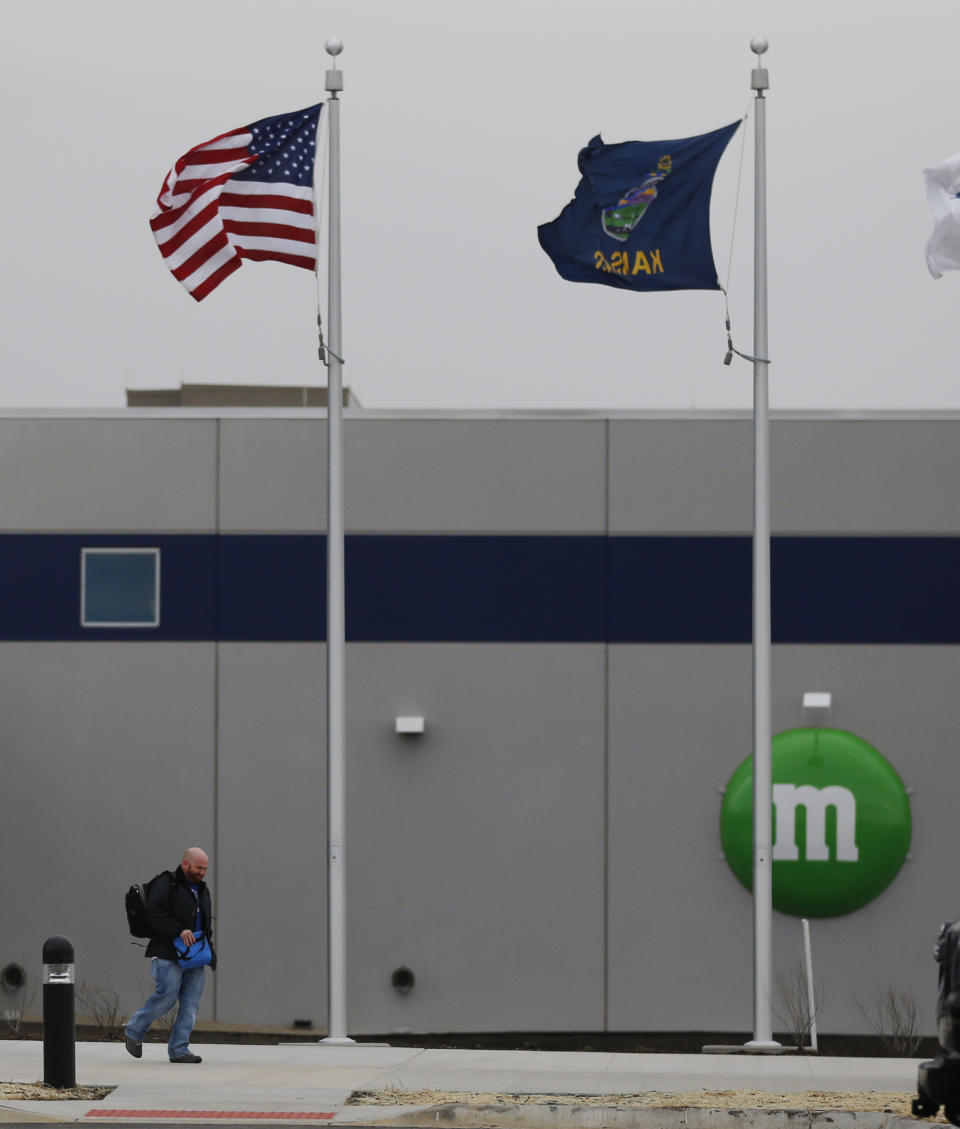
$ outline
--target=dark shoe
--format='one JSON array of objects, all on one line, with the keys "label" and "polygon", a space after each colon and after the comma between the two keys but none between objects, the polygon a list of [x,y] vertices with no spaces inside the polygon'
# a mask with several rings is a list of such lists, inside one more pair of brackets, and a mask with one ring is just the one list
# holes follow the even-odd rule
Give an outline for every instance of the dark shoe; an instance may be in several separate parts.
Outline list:
[{"label": "dark shoe", "polygon": [[142,1043],[125,1035],[125,1045],[126,1049],[131,1056],[138,1059],[142,1057]]},{"label": "dark shoe", "polygon": [[192,1053],[188,1053],[169,1060],[173,1063],[202,1063],[202,1057]]}]

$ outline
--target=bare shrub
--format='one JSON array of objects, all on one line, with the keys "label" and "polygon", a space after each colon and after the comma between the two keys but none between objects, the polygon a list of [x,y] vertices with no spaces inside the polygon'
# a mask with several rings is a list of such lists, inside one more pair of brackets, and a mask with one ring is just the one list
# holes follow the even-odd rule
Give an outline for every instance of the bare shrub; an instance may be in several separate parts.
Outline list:
[{"label": "bare shrub", "polygon": [[107,982],[93,981],[81,981],[76,988],[76,998],[80,1011],[88,1017],[97,1031],[97,1037],[103,1040],[118,1041],[122,1038],[123,1030],[118,993]]},{"label": "bare shrub", "polygon": [[877,986],[871,1005],[866,1007],[854,992],[854,1000],[861,1013],[879,1037],[883,1046],[891,1056],[914,1057],[919,1047],[922,1036],[920,1032],[920,1009],[911,991],[894,987],[891,983]]},{"label": "bare shrub", "polygon": [[23,1027],[24,1015],[28,1013],[30,1005],[35,995],[35,987],[25,984],[12,991],[5,992],[0,999],[0,1030],[16,1038],[21,1036]]},{"label": "bare shrub", "polygon": [[794,1046],[800,1049],[810,1044],[812,1030],[823,1001],[823,982],[814,985],[814,1004],[811,1012],[805,966],[803,960],[797,959],[780,967],[776,976],[776,985],[779,1007],[774,1009],[775,1017],[783,1029],[789,1034]]},{"label": "bare shrub", "polygon": [[15,1038],[20,1038],[24,1012],[23,1004],[19,1004],[16,1006],[0,1009],[0,1030],[2,1030]]}]

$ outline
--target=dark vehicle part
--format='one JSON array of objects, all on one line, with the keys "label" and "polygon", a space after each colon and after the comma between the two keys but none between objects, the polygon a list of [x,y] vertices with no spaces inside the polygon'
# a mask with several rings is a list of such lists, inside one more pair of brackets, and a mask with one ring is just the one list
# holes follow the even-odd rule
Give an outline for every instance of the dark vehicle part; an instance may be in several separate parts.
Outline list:
[{"label": "dark vehicle part", "polygon": [[921,1063],[918,1069],[918,1096],[912,1103],[911,1110],[915,1117],[934,1117],[942,1104],[947,1120],[960,1128],[960,921],[944,923],[940,929],[935,950],[935,957],[939,964],[939,992],[937,1012],[939,1052],[933,1060]]}]

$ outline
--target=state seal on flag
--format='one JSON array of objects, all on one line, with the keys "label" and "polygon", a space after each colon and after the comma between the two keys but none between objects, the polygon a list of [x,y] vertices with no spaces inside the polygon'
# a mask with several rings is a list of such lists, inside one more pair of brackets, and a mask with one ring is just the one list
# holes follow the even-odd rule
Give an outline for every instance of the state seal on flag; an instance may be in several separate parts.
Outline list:
[{"label": "state seal on flag", "polygon": [[658,161],[656,170],[650,173],[641,184],[626,191],[616,205],[604,208],[601,213],[602,226],[605,233],[620,242],[626,241],[658,194],[657,185],[667,177],[672,170],[672,159],[670,155],[664,155]]}]

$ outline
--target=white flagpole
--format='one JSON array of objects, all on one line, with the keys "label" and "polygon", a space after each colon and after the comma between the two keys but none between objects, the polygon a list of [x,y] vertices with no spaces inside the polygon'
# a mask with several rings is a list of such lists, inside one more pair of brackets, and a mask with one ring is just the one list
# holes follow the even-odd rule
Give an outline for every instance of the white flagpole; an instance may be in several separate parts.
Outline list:
[{"label": "white flagpole", "polygon": [[[754,922],[754,1036],[745,1046],[758,1051],[776,1051],[781,1045],[772,1039],[771,1000],[772,968],[772,810],[771,651],[769,448],[766,187],[766,132],[764,91],[769,87],[768,71],[759,65],[752,70],[751,88],[755,91],[755,207],[754,282],[754,518],[753,541],[753,740],[754,818],[753,879]],[[750,42],[758,64],[769,43],[758,36]]]},{"label": "white flagpole", "polygon": [[[343,88],[342,73],[334,67],[326,72],[329,154],[328,183],[329,232],[328,241],[328,394],[327,398],[328,468],[327,527],[327,712],[328,844],[328,1034],[321,1042],[341,1046],[353,1043],[346,1033],[346,909],[345,856],[346,761],[345,752],[345,598],[343,480],[340,221],[339,92]],[[329,39],[326,44],[326,52],[334,58],[344,49],[340,39]]]}]

